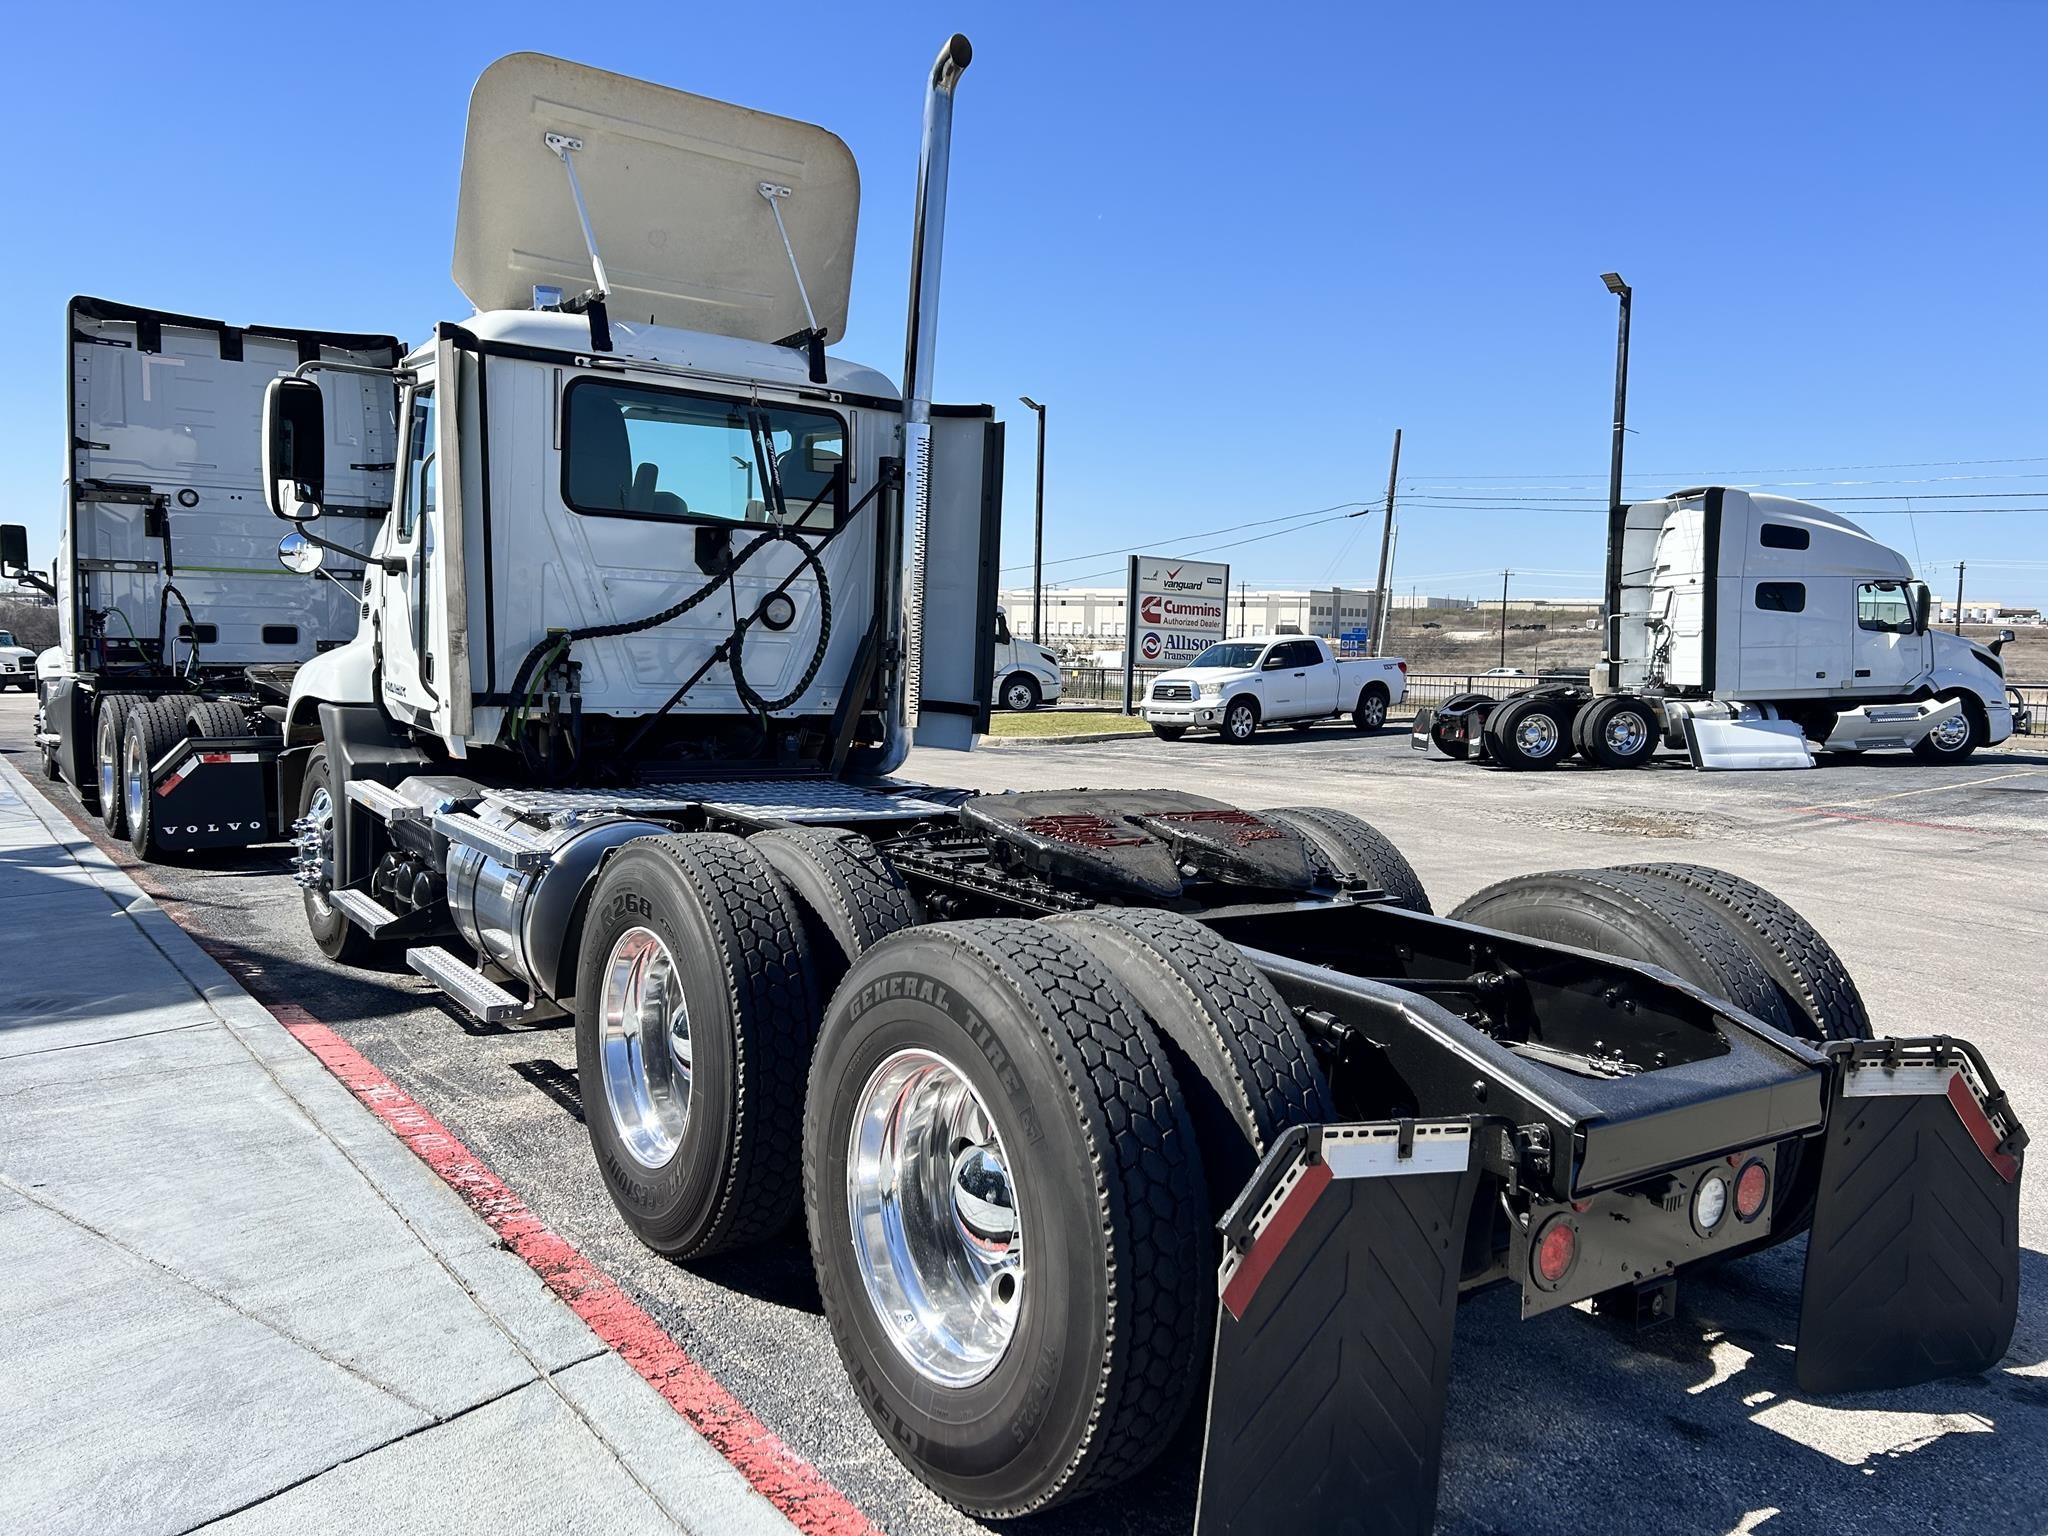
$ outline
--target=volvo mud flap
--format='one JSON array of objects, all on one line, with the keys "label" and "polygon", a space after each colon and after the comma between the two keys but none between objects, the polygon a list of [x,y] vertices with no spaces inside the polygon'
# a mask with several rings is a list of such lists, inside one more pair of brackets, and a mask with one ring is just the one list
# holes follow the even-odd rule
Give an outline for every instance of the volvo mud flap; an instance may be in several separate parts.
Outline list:
[{"label": "volvo mud flap", "polygon": [[2019,1190],[2025,1134],[1974,1047],[1945,1038],[1837,1043],[1826,1048],[1836,1064],[1816,1207],[1809,1239],[1795,1372],[1801,1389],[1822,1394],[1897,1387],[1986,1370],[2004,1357],[2017,1316]]},{"label": "volvo mud flap", "polygon": [[189,738],[180,742],[153,770],[151,828],[155,841],[168,850],[194,850],[245,846],[275,839],[275,767],[278,742],[271,738]]},{"label": "volvo mud flap", "polygon": [[1196,1523],[1198,1536],[1356,1528],[1427,1533],[1434,1524],[1444,1407],[1466,1226],[1479,1170],[1474,1119],[1297,1127],[1278,1141],[1224,1221],[1225,1254],[1218,1274],[1221,1296]]}]

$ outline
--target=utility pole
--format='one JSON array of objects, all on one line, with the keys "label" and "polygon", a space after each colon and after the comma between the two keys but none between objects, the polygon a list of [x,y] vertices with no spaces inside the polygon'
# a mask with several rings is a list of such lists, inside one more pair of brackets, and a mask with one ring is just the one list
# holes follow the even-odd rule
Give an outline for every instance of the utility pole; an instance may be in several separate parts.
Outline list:
[{"label": "utility pole", "polygon": [[1245,634],[1246,626],[1246,611],[1248,582],[1241,580],[1239,598],[1239,620],[1238,627],[1240,638]]},{"label": "utility pole", "polygon": [[1386,615],[1390,592],[1389,583],[1396,485],[1402,437],[1401,428],[1395,431],[1385,506],[1385,519],[1377,580],[1370,653],[1376,656],[1384,655],[1384,637],[1387,626]]},{"label": "utility pole", "polygon": [[1046,407],[1027,396],[1020,396],[1020,401],[1037,414],[1037,456],[1035,485],[1032,636],[1033,644],[1042,644],[1042,562],[1046,429]]},{"label": "utility pole", "polygon": [[1954,632],[1957,636],[1961,635],[1963,619],[1963,605],[1965,562],[1957,562],[1958,582],[1954,628]]},{"label": "utility pole", "polygon": [[1502,668],[1506,668],[1507,650],[1507,622],[1509,579],[1512,571],[1504,570],[1501,597],[1500,620],[1500,657],[1499,664]]},{"label": "utility pole", "polygon": [[[1618,611],[1621,576],[1623,463],[1632,289],[1616,272],[1602,273],[1603,283],[1619,302],[1617,349],[1610,469],[1609,528],[1606,579],[1606,597],[1603,607],[1603,653],[1610,653],[1615,632],[1613,613],[1604,611],[1611,604]],[[1619,687],[1619,660],[1608,654],[1608,686]]]}]

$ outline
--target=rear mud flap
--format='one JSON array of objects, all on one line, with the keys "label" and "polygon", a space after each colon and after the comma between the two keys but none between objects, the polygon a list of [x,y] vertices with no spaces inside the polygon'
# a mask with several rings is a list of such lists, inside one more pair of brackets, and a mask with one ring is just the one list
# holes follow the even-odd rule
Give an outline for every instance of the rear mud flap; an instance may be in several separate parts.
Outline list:
[{"label": "rear mud flap", "polygon": [[1479,1173],[1475,1119],[1297,1127],[1278,1141],[1224,1221],[1225,1255],[1218,1277],[1221,1296],[1196,1523],[1198,1536],[1346,1529],[1427,1533],[1434,1525],[1444,1409],[1466,1226]]},{"label": "rear mud flap", "polygon": [[1961,1041],[1938,1039],[1835,1043],[1826,1049],[1837,1065],[1806,1263],[1795,1376],[1805,1392],[1832,1393],[1894,1388],[1986,1370],[2001,1360],[2009,1345],[2017,1316],[2019,1192],[2025,1134],[1975,1049]]}]

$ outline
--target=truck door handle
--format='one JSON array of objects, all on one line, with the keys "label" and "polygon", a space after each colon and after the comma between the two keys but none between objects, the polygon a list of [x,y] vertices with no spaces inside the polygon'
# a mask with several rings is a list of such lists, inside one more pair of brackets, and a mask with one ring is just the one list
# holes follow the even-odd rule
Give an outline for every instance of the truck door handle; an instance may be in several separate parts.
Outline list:
[{"label": "truck door handle", "polygon": [[1304,678],[1306,674],[1303,672],[1297,672],[1292,675],[1296,678]]}]

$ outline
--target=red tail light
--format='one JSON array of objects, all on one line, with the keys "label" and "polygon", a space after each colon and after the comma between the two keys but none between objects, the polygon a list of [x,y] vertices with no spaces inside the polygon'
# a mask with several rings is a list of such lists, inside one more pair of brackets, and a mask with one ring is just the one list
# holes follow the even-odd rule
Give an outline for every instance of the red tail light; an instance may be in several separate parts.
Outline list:
[{"label": "red tail light", "polygon": [[1534,1249],[1533,1268],[1537,1279],[1547,1286],[1554,1287],[1563,1281],[1576,1260],[1577,1231],[1566,1217],[1557,1216],[1540,1233]]},{"label": "red tail light", "polygon": [[1404,660],[1397,660],[1397,667],[1402,674],[1406,675],[1408,671],[1408,663]]},{"label": "red tail light", "polygon": [[1736,1182],[1735,1205],[1738,1218],[1745,1222],[1753,1221],[1763,1210],[1768,1194],[1769,1180],[1765,1166],[1759,1161],[1752,1160],[1741,1169]]}]

